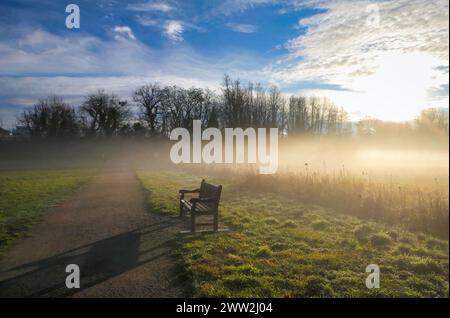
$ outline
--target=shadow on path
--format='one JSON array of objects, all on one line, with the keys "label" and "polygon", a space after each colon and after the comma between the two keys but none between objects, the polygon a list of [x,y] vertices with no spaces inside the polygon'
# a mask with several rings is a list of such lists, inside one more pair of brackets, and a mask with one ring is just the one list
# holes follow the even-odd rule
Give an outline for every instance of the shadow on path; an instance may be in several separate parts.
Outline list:
[{"label": "shadow on path", "polygon": [[[178,221],[167,220],[115,236],[62,253],[48,258],[22,265],[0,273],[1,277],[9,277],[0,281],[0,297],[67,297],[101,283],[109,279],[130,271],[144,265],[150,265],[155,271],[151,274],[159,276],[157,280],[158,286],[148,286],[148,290],[158,290],[163,283],[173,287],[180,284],[189,283],[180,270],[174,267],[170,273],[171,278],[169,282],[162,282],[163,276],[158,275],[157,263],[154,269],[151,263],[169,257],[176,244],[177,237],[167,238],[167,234],[173,229],[178,228]],[[77,264],[80,268],[81,285],[79,289],[66,289],[65,281],[68,274],[64,271],[68,264]],[[170,297],[170,292],[168,295],[160,294],[156,296]]]},{"label": "shadow on path", "polygon": [[[143,190],[133,173],[113,173],[99,176],[92,185],[51,213],[33,230],[31,237],[19,241],[0,263],[0,297],[185,297],[190,295],[190,282],[172,254],[176,247],[179,232],[183,227],[178,218],[163,216],[152,213],[151,204],[146,204]],[[68,274],[65,270],[68,264],[77,264],[80,269],[80,289],[67,289],[65,283]]]}]

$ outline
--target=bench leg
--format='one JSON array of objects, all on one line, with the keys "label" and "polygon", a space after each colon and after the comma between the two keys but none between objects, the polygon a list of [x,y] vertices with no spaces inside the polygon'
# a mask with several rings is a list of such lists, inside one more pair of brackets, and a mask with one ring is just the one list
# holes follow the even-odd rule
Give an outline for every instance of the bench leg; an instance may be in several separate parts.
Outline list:
[{"label": "bench leg", "polygon": [[195,214],[192,210],[191,212],[190,219],[190,230],[192,233],[195,232]]},{"label": "bench leg", "polygon": [[213,224],[214,230],[216,233],[218,230],[218,213],[215,213],[214,216]]},{"label": "bench leg", "polygon": [[183,215],[183,207],[180,199],[179,208],[179,216],[182,217]]}]

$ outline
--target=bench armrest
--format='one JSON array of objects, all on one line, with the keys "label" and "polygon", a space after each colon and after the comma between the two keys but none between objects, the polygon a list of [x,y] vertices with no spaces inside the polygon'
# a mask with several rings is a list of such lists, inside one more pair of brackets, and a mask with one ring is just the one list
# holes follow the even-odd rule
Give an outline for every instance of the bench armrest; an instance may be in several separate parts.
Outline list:
[{"label": "bench armrest", "polygon": [[179,189],[180,199],[180,200],[184,199],[184,195],[188,193],[199,193],[200,191],[200,189],[189,190],[181,189],[180,191]]},{"label": "bench armrest", "polygon": [[188,190],[183,189],[179,190],[180,195],[181,194],[190,193],[196,193],[200,192],[200,189]]}]

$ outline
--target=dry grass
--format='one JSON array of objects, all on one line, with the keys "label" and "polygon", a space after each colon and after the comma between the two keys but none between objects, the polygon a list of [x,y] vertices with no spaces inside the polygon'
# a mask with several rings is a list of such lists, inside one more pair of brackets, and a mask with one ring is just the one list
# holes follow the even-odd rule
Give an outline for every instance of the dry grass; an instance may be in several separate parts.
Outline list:
[{"label": "dry grass", "polygon": [[262,175],[250,168],[213,168],[202,166],[192,170],[195,172],[212,175],[224,179],[230,180],[243,189],[250,189],[261,192],[273,192],[286,197],[295,199],[302,203],[315,204],[334,209],[338,212],[388,224],[401,224],[408,230],[427,233],[443,238],[448,239],[449,235],[449,214],[448,181],[435,178],[421,179],[415,182],[398,178],[375,176],[363,171],[358,174],[349,171],[343,166],[337,171],[329,173],[312,171],[306,162],[301,168],[281,171],[274,175]]},{"label": "dry grass", "polygon": [[[228,174],[226,178],[212,179],[214,183],[222,183],[224,187],[220,210],[221,220],[233,229],[233,233],[184,236],[180,238],[177,254],[186,271],[192,276],[196,296],[219,297],[448,297],[448,242],[434,238],[428,235],[409,232],[398,226],[388,226],[341,214],[331,209],[309,204],[300,203],[298,198],[280,196],[276,186],[269,187],[270,191],[263,191],[258,187],[243,187],[242,183],[233,183],[243,176],[233,178]],[[148,198],[158,203],[156,211],[177,215],[177,190],[185,184],[192,185],[200,182],[201,176],[177,172],[139,171],[138,176],[152,195]],[[381,289],[367,289],[365,285],[365,269],[368,264],[378,264],[381,270]]]}]

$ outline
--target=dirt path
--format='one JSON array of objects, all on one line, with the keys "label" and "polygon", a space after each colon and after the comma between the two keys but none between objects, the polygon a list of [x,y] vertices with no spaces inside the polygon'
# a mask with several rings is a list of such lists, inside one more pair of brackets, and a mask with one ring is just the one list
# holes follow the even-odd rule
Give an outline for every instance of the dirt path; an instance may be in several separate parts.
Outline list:
[{"label": "dirt path", "polygon": [[[0,297],[180,297],[187,296],[187,290],[183,286],[189,285],[171,254],[181,226],[177,219],[149,213],[145,201],[145,193],[135,175],[127,169],[105,171],[101,173],[75,196],[59,206],[51,209],[42,222],[33,227],[27,238],[19,239],[0,260]],[[66,276],[65,269],[67,264],[76,264],[80,266],[81,289],[67,289],[65,285]]]}]

